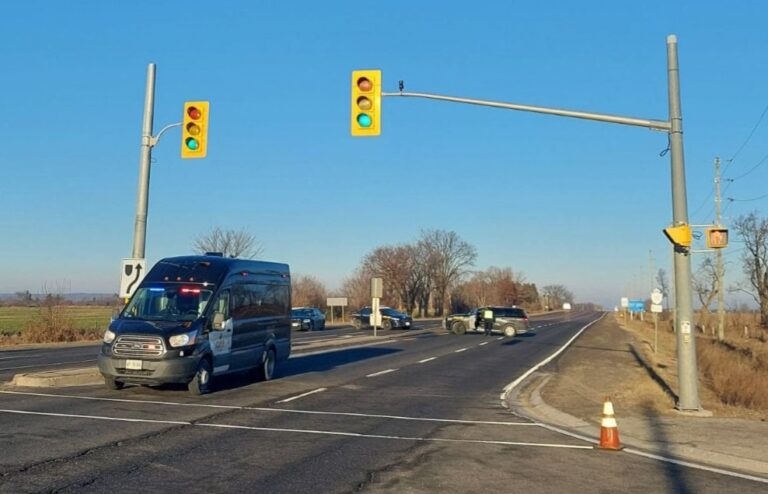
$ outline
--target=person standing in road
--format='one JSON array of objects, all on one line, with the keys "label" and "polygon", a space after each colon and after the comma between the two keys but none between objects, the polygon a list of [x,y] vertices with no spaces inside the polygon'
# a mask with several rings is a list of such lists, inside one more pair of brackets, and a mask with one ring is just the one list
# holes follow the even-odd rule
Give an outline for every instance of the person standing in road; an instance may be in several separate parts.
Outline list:
[{"label": "person standing in road", "polygon": [[483,314],[484,334],[487,336],[491,336],[494,322],[494,318],[493,311],[489,308],[483,310]]}]

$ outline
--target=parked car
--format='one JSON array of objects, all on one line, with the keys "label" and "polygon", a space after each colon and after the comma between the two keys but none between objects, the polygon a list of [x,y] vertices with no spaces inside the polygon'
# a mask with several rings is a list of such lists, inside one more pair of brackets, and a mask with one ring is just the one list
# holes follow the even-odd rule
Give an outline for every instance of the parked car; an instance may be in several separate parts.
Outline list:
[{"label": "parked car", "polygon": [[326,321],[325,315],[319,308],[305,307],[292,308],[291,315],[291,325],[293,330],[301,330],[312,331],[325,329]]},{"label": "parked car", "polygon": [[[381,327],[384,329],[394,329],[398,328],[409,329],[412,327],[412,317],[406,314],[389,307],[380,307],[379,311],[381,315]],[[357,329],[371,326],[371,318],[372,308],[367,306],[352,314],[352,324]]]},{"label": "parked car", "polygon": [[531,332],[527,315],[523,309],[516,307],[498,307],[492,306],[473,309],[467,313],[459,314],[452,314],[446,317],[443,322],[443,327],[452,332],[458,334],[463,334],[467,332],[484,332],[484,323],[482,316],[484,310],[490,309],[494,315],[494,323],[492,331],[504,334],[504,336],[510,337],[526,333]]}]

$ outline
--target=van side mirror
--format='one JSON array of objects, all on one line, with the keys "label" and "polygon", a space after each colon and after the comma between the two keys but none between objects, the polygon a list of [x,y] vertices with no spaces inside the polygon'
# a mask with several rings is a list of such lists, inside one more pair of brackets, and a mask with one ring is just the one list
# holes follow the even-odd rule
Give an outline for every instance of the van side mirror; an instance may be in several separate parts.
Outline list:
[{"label": "van side mirror", "polygon": [[223,313],[219,312],[214,312],[213,317],[212,324],[212,328],[219,331],[223,329],[224,329],[224,327],[225,317]]}]

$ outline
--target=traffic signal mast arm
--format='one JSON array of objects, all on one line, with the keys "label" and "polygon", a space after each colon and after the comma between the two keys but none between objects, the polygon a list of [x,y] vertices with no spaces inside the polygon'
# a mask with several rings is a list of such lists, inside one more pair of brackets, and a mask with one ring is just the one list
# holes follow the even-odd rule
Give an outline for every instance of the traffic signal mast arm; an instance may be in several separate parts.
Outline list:
[{"label": "traffic signal mast arm", "polygon": [[149,136],[149,147],[153,147],[157,145],[163,133],[170,129],[170,128],[179,127],[182,125],[182,122],[178,122],[176,123],[170,124],[165,127],[158,132],[156,136]]},{"label": "traffic signal mast arm", "polygon": [[427,93],[403,92],[382,92],[380,96],[392,96],[411,97],[431,99],[507,109],[554,115],[613,123],[636,126],[668,132],[672,130],[671,122],[665,121],[652,120],[597,113],[578,111],[501,102],[468,98],[456,97]]}]

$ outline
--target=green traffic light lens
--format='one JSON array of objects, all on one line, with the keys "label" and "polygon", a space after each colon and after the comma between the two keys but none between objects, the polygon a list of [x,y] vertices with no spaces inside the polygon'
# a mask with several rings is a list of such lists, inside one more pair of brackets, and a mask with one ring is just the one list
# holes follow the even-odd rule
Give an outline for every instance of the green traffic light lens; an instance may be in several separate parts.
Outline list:
[{"label": "green traffic light lens", "polygon": [[199,149],[199,142],[195,139],[190,137],[185,140],[185,144],[188,149],[192,151],[195,151]]},{"label": "green traffic light lens", "polygon": [[369,115],[364,113],[361,113],[357,115],[356,119],[358,124],[362,127],[366,128],[370,127],[372,123],[372,119]]}]

